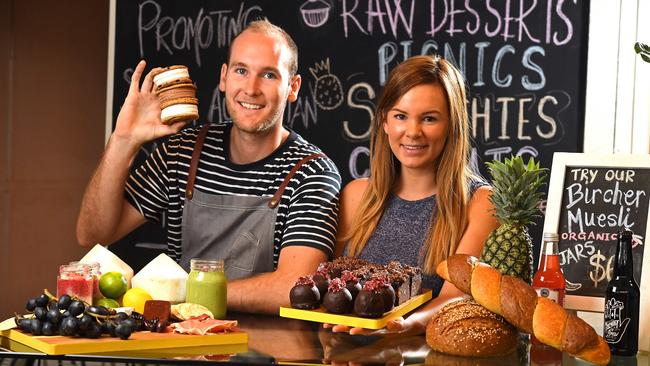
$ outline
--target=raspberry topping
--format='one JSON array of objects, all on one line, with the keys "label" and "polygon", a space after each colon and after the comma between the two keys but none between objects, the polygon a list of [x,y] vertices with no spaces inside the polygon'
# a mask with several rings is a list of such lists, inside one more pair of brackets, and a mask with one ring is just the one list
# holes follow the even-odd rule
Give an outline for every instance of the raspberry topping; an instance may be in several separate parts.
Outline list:
[{"label": "raspberry topping", "polygon": [[331,281],[329,286],[328,287],[328,291],[333,292],[338,292],[344,289],[345,288],[345,284],[341,279],[337,278],[336,278]]},{"label": "raspberry topping", "polygon": [[295,286],[304,285],[310,286],[314,286],[314,282],[312,276],[310,275],[306,276],[299,277],[295,284]]}]

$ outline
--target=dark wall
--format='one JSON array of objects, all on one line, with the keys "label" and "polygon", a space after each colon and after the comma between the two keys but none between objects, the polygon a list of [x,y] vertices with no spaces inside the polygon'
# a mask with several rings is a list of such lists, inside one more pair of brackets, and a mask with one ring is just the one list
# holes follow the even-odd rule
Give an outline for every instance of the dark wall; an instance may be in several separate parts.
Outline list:
[{"label": "dark wall", "polygon": [[106,109],[106,81],[109,1],[0,0],[0,279],[0,319],[5,319],[22,310],[27,299],[47,288],[54,291],[59,265],[80,259],[88,249],[76,245],[75,226],[83,191],[103,151]]}]

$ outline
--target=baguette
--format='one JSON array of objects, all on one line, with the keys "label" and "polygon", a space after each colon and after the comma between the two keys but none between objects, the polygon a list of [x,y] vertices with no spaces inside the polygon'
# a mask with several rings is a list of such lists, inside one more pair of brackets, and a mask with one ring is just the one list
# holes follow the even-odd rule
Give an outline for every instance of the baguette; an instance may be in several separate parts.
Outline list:
[{"label": "baguette", "polygon": [[459,290],[474,297],[475,301],[493,312],[502,316],[510,323],[522,331],[532,334],[541,342],[573,356],[598,365],[607,365],[610,359],[610,349],[604,339],[596,334],[595,330],[579,317],[567,313],[563,307],[546,298],[539,297],[533,288],[518,278],[501,274],[498,270],[469,255],[455,254],[439,264],[436,271],[438,275],[455,285]]}]

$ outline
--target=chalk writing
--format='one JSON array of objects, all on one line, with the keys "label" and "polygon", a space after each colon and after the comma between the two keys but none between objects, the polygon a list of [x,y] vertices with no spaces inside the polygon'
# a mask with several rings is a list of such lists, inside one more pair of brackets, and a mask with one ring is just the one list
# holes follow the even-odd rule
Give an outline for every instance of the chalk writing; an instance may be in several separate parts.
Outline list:
[{"label": "chalk writing", "polygon": [[211,48],[216,37],[217,47],[226,47],[230,41],[250,20],[260,15],[262,8],[258,6],[253,6],[249,8],[244,8],[244,2],[240,5],[238,13],[233,17],[229,16],[233,10],[222,10],[206,11],[201,7],[194,17],[186,16],[177,16],[163,15],[164,8],[156,1],[149,0],[142,2],[139,6],[137,29],[140,58],[145,58],[145,42],[149,40],[145,37],[153,37],[155,45],[155,52],[165,51],[171,55],[178,51],[194,51],[194,57],[197,64],[201,65],[202,51]]},{"label": "chalk writing", "polygon": [[314,87],[309,83],[309,94],[305,95],[299,95],[297,99],[294,103],[287,103],[287,107],[285,111],[285,118],[284,120],[286,125],[293,128],[299,121],[304,129],[306,129],[317,125],[318,119],[318,113],[317,102],[314,95]]},{"label": "chalk writing", "polygon": [[396,38],[400,30],[404,31],[409,37],[412,37],[413,24],[414,18],[415,0],[406,1],[398,0],[368,0],[365,4],[366,8],[359,8],[359,0],[354,0],[353,6],[349,0],[341,0],[342,5],[341,16],[343,22],[344,36],[348,37],[350,23],[357,30],[364,34],[371,35],[375,33],[375,22],[379,27],[379,32],[384,35],[388,34],[386,22],[390,28],[390,34]]},{"label": "chalk writing", "polygon": [[359,146],[354,149],[351,154],[348,162],[348,167],[354,179],[363,177],[367,177],[369,174],[369,169],[366,168],[360,173],[358,169],[359,164],[358,161],[361,157],[369,157],[371,151],[367,147]]},{"label": "chalk writing", "polygon": [[[574,36],[574,23],[568,14],[579,5],[577,1],[553,0],[542,2],[507,1],[499,2],[472,2],[464,0],[441,0],[419,1],[417,13],[429,15],[414,18],[416,1],[394,0],[341,0],[340,16],[345,38],[350,37],[353,31],[368,36],[378,33],[398,38],[401,33],[406,34],[409,38],[414,37],[414,28],[423,28],[427,37],[439,37],[439,32],[444,32],[448,37],[477,36],[497,39],[507,42],[545,44],[560,46],[570,43]],[[318,23],[315,19],[305,23]],[[427,24],[415,24],[416,20]],[[538,19],[544,19],[541,24]]]},{"label": "chalk writing", "polygon": [[[370,129],[371,123],[374,113],[374,104],[372,101],[375,97],[375,92],[373,87],[369,84],[365,82],[361,82],[353,85],[349,88],[347,96],[347,104],[352,109],[359,109],[367,111],[367,119],[364,119],[360,122],[358,118],[355,124],[360,124],[365,127],[362,133],[355,133],[350,128],[350,121],[346,120],[343,121],[343,127],[344,137],[353,140],[366,140],[369,138],[371,130]],[[365,99],[360,96],[361,92],[365,92]]]}]

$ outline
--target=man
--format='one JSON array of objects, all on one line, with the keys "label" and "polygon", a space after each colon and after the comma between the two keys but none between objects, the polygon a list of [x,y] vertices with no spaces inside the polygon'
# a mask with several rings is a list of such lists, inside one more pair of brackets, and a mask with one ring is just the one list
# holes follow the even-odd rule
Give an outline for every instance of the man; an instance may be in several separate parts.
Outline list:
[{"label": "man", "polygon": [[[226,105],[233,122],[180,131],[183,124],[163,125],[160,119],[160,105],[153,91],[152,75],[160,71],[157,67],[147,74],[139,87],[145,64],[142,60],[134,70],[129,91],[100,164],[85,192],[77,225],[77,240],[83,245],[113,242],[148,220],[159,222],[164,212],[167,216],[168,253],[187,270],[191,257],[223,258],[229,280],[227,299],[229,310],[255,312],[277,313],[278,307],[287,305],[290,288],[298,277],[313,273],[320,262],[327,260],[333,253],[341,178],[333,162],[320,153],[319,149],[281,125],[286,103],[296,101],[302,78],[297,73],[297,47],[287,33],[265,20],[253,22],[232,41],[227,63],[222,65],[219,88],[225,93]],[[129,167],[142,143],[172,134],[168,141],[150,155],[146,162],[129,175]]]}]

